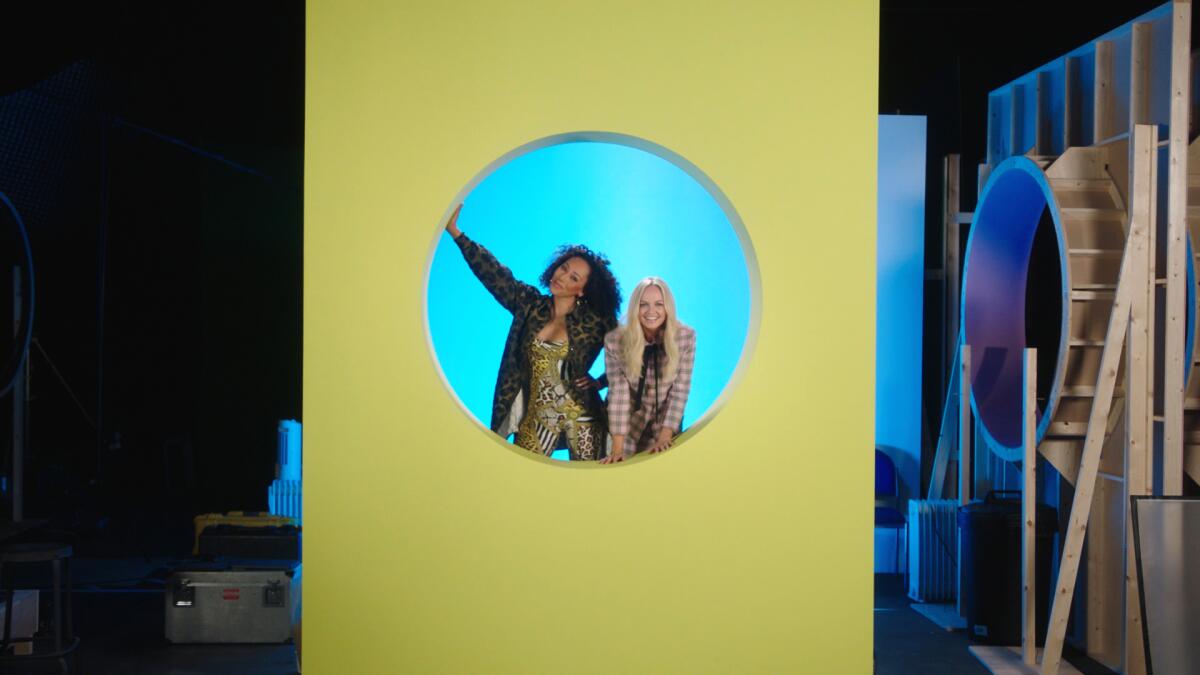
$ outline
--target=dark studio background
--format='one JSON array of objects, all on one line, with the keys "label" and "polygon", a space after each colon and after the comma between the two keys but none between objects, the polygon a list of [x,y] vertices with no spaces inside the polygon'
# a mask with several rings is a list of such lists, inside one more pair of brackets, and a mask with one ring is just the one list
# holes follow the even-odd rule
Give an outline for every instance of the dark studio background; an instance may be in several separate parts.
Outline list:
[{"label": "dark studio background", "polygon": [[[961,210],[974,211],[978,165],[986,159],[987,93],[1163,4],[1141,0],[1111,4],[1074,2],[1010,2],[883,0],[881,4],[879,96],[880,114],[927,115],[926,227],[924,321],[922,452],[921,495],[928,484],[934,447],[939,433],[947,375],[942,351],[944,288],[941,277],[943,234],[943,158],[950,153],[961,154]],[[1030,294],[1027,309],[1027,337],[1035,344],[1057,343],[1058,316],[1061,311],[1055,300]],[[1058,263],[1051,232],[1039,230],[1031,262],[1030,277],[1041,276],[1041,287],[1054,287]],[[1048,369],[1038,380],[1048,382],[1053,362],[1047,359],[1038,364]],[[962,228],[960,246],[965,249],[970,228]],[[1193,36],[1197,17],[1193,7]]]},{"label": "dark studio background", "polygon": [[[187,553],[194,514],[217,511],[266,509],[267,486],[275,476],[276,425],[280,419],[300,419],[301,402],[302,174],[304,67],[304,4],[280,1],[244,3],[75,3],[6,12],[0,44],[0,187],[19,209],[31,237],[37,284],[26,461],[25,516],[52,518],[55,525],[77,531],[82,554]],[[15,240],[6,225],[0,236],[0,312],[9,321]],[[0,450],[6,475],[11,464],[12,398],[0,398]],[[5,329],[0,352],[8,355],[12,342]]]},{"label": "dark studio background", "polygon": [[[20,210],[32,238],[38,280],[26,481],[26,516],[45,516],[80,533],[83,553],[177,552],[190,542],[192,515],[212,511],[266,509],[266,487],[274,477],[276,422],[300,416],[304,39],[304,3],[278,1],[242,3],[118,2],[12,9],[0,28],[0,187]],[[936,440],[942,405],[942,283],[936,274],[941,262],[941,157],[962,153],[964,211],[975,208],[975,168],[983,157],[989,91],[1162,3],[934,2],[884,0],[881,4],[879,112],[928,116],[924,404],[925,448]],[[9,271],[15,246],[8,229],[0,234],[0,315],[11,315]],[[0,399],[0,459],[7,474],[11,448],[11,397]],[[0,331],[0,355],[9,352],[8,331]]]}]

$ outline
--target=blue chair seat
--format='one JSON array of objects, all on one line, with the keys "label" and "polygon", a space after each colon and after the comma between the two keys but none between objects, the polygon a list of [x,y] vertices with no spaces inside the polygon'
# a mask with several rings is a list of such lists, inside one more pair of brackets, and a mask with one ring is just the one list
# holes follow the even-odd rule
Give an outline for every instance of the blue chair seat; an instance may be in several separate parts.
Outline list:
[{"label": "blue chair seat", "polygon": [[895,536],[894,550],[895,554],[894,570],[900,574],[900,529],[905,531],[905,539],[907,539],[907,526],[905,516],[900,510],[899,481],[895,465],[888,455],[876,448],[875,477],[875,524],[876,528],[892,529]]}]

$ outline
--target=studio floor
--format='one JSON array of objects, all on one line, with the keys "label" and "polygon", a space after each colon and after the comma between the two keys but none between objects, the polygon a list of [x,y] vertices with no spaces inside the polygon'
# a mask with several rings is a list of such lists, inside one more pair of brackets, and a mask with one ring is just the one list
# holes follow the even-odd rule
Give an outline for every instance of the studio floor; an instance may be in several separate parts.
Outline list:
[{"label": "studio floor", "polygon": [[[912,601],[907,597],[902,576],[891,574],[876,574],[874,594],[874,645],[877,675],[975,674],[986,675],[990,672],[967,650],[973,644],[964,631],[947,631],[912,609]],[[1111,675],[1112,671],[1080,654],[1068,646],[1064,650],[1064,658],[1084,675]]]},{"label": "studio floor", "polygon": [[880,675],[959,674],[976,674],[987,675],[988,671],[968,651],[970,642],[964,633],[944,630],[911,608],[911,602],[906,596],[902,576],[893,574],[877,574],[875,578],[874,629],[876,673]]},{"label": "studio floor", "polygon": [[[296,652],[293,644],[253,645],[172,645],[164,639],[163,582],[178,560],[140,557],[116,559],[76,559],[74,570],[76,628],[81,644],[72,658],[72,672],[84,675],[233,675],[290,675],[297,673]],[[874,630],[875,671],[878,675],[965,674],[987,675],[988,671],[967,651],[971,643],[964,632],[946,631],[912,609],[900,576],[889,574],[875,575]],[[0,668],[5,673],[60,673],[57,663],[32,661]],[[1068,651],[1071,663],[1088,675],[1106,675],[1111,671]]]},{"label": "studio floor", "polygon": [[[136,558],[113,559],[75,559],[73,570],[75,624],[81,643],[70,659],[71,672],[83,675],[290,675],[297,673],[296,652],[293,644],[247,645],[173,645],[164,639],[164,582],[170,571],[181,561],[165,558]],[[19,663],[0,665],[0,673],[59,673],[61,669],[56,661],[23,661]],[[18,579],[18,583],[45,586],[46,580],[28,578]]]}]

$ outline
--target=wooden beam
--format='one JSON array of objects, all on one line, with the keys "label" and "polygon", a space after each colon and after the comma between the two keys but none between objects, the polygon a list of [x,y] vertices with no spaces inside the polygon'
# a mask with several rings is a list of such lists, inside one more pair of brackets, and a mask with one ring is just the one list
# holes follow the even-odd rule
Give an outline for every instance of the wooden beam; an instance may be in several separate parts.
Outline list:
[{"label": "wooden beam", "polygon": [[971,351],[969,345],[963,344],[960,350],[959,395],[959,497],[961,506],[968,504],[971,498],[971,487],[973,474],[972,467],[971,411],[970,402],[971,383],[970,379],[971,365]]},{"label": "wooden beam", "polygon": [[[986,150],[987,155],[985,164],[990,168],[995,166],[1005,158],[1002,129],[1005,121],[1004,116],[1005,108],[1002,96],[994,94],[988,97],[988,134]],[[979,183],[982,188],[982,176]]]},{"label": "wooden beam", "polygon": [[948,466],[953,448],[957,448],[957,442],[951,432],[958,433],[960,425],[959,419],[960,411],[959,399],[960,395],[959,376],[959,344],[956,339],[952,368],[950,372],[950,381],[947,387],[946,398],[941,419],[939,434],[926,498],[930,500],[942,499],[945,489]]},{"label": "wooden beam", "polygon": [[1080,57],[1067,57],[1065,61],[1064,76],[1064,118],[1063,122],[1064,136],[1063,152],[1082,143],[1082,107],[1081,103],[1082,95],[1082,89],[1080,77]]},{"label": "wooden beam", "polygon": [[1190,89],[1190,40],[1191,2],[1177,0],[1173,3],[1171,65],[1171,89],[1167,189],[1167,239],[1165,331],[1163,360],[1164,364],[1163,491],[1166,496],[1182,495],[1183,479],[1183,415],[1185,366],[1191,366],[1185,362],[1186,307],[1187,165],[1187,119]]},{"label": "wooden beam", "polygon": [[1036,402],[1037,360],[1036,349],[1026,348],[1024,352],[1023,373],[1023,422],[1022,426],[1023,452],[1022,476],[1023,480],[1022,494],[1023,526],[1022,561],[1022,650],[1024,663],[1036,665],[1036,568],[1035,563],[1037,496]]},{"label": "wooden beam", "polygon": [[1129,113],[1129,127],[1133,129],[1134,125],[1150,123],[1150,110],[1152,82],[1150,68],[1151,68],[1152,24],[1145,22],[1133,23],[1131,39],[1131,59]]},{"label": "wooden beam", "polygon": [[[1131,222],[1123,256],[1096,384],[1095,395],[1089,417],[1083,452],[1062,553],[1059,573],[1043,655],[1042,675],[1054,675],[1059,669],[1068,620],[1080,564],[1080,558],[1096,485],[1101,450],[1105,439],[1109,414],[1135,286],[1130,277],[1135,258],[1147,255],[1147,225],[1139,220]],[[1135,156],[1141,157],[1153,150],[1151,130],[1145,126],[1139,126],[1134,134]]]},{"label": "wooden beam", "polygon": [[[960,505],[966,505],[970,499],[970,488],[972,476],[971,465],[972,450],[970,397],[971,385],[971,349],[964,339],[960,347],[959,368],[959,436],[958,440],[959,456],[959,497]],[[963,573],[961,539],[961,531],[958,531],[957,544],[957,560],[961,562],[957,567],[957,585],[956,596],[959,615],[963,616],[963,604],[962,581]]]},{"label": "wooden beam", "polygon": [[[1114,671],[1120,670],[1123,664],[1124,626],[1124,507],[1123,503],[1124,485],[1120,476],[1111,477],[1098,472],[1087,529],[1081,575],[1086,577],[1085,583],[1079,584],[1072,610],[1080,612],[1080,622],[1085,630],[1081,632],[1082,646],[1090,658]],[[1123,430],[1118,434],[1111,432],[1101,451],[1101,462],[1111,450],[1123,450],[1125,435]]]},{"label": "wooden beam", "polygon": [[[967,650],[993,675],[1034,675],[1038,672],[1035,666],[1031,666],[1025,663],[1022,656],[1022,649],[1018,646],[996,646],[970,645]],[[1059,675],[1079,675],[1081,672],[1068,663],[1062,663]],[[914,609],[919,605],[913,605]],[[1039,654],[1043,651],[1038,649]]]},{"label": "wooden beam", "polygon": [[1103,40],[1095,42],[1094,86],[1093,99],[1093,145],[1115,134],[1114,120],[1115,114],[1115,107],[1113,95],[1113,45],[1111,41]]},{"label": "wooden beam", "polygon": [[[945,482],[945,478],[948,468],[950,452],[949,448],[950,442],[945,433],[946,429],[944,423],[942,433],[938,439],[929,484],[926,495],[926,499],[933,500],[942,499]],[[951,394],[947,394],[947,405],[949,406],[954,399]]]},{"label": "wooden beam", "polygon": [[[1200,127],[1200,101],[1192,97],[1188,97],[1191,98],[1189,121],[1189,138],[1194,137]],[[1192,75],[1191,83],[1194,89],[1196,85],[1197,76],[1200,75],[1200,54],[1193,54],[1191,58],[1191,67],[1190,71]]]},{"label": "wooden beam", "polygon": [[1025,150],[1022,145],[1024,98],[1024,85],[1014,83],[1011,87],[1010,110],[1010,144],[1008,156],[1025,155]]},{"label": "wooden beam", "polygon": [[1150,341],[1154,312],[1155,286],[1152,273],[1154,262],[1153,232],[1155,224],[1157,181],[1157,126],[1135,127],[1135,135],[1146,129],[1146,136],[1131,151],[1130,164],[1129,215],[1132,228],[1145,229],[1147,233],[1147,250],[1133,260],[1131,280],[1135,282],[1135,300],[1131,303],[1126,352],[1126,404],[1124,470],[1125,499],[1123,499],[1125,544],[1124,580],[1124,675],[1142,675],[1146,672],[1142,639],[1142,630],[1132,530],[1128,496],[1148,493],[1148,470],[1152,451],[1153,397],[1151,384],[1153,380],[1153,345]]},{"label": "wooden beam", "polygon": [[1053,155],[1053,143],[1051,113],[1051,100],[1052,96],[1050,75],[1049,71],[1040,71],[1036,75],[1035,110],[1036,114],[1035,135],[1035,155],[1044,156]]},{"label": "wooden beam", "polygon": [[973,418],[974,441],[972,459],[971,491],[972,495],[986,495],[993,487],[994,477],[992,469],[993,463],[992,458],[995,454],[991,449],[986,434],[986,428],[981,418]]},{"label": "wooden beam", "polygon": [[945,156],[943,169],[944,181],[943,221],[944,227],[944,255],[943,264],[945,283],[945,332],[943,337],[945,348],[945,363],[943,372],[948,372],[953,369],[959,324],[960,226],[958,215],[960,211],[960,157],[956,153]]}]

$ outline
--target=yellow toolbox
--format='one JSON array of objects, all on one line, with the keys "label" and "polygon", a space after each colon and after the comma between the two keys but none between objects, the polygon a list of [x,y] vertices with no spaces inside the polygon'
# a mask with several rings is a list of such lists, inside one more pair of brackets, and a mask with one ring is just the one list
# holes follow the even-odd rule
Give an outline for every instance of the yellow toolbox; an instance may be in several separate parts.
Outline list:
[{"label": "yellow toolbox", "polygon": [[296,519],[288,516],[278,516],[265,513],[241,511],[232,511],[225,514],[214,513],[197,515],[194,519],[195,526],[194,537],[193,555],[199,555],[201,534],[207,527],[224,525],[242,527],[260,527],[264,528],[292,526],[296,526]]}]

